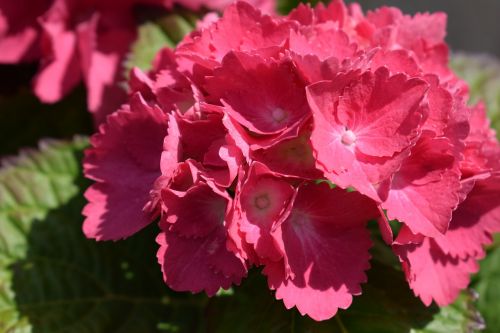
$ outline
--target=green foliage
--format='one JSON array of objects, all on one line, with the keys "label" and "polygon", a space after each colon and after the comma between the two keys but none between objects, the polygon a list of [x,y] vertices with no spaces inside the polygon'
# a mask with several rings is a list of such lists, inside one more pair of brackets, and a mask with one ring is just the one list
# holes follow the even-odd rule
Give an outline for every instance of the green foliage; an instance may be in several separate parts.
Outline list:
[{"label": "green foliage", "polygon": [[184,36],[193,30],[196,24],[197,20],[204,13],[193,13],[179,9],[174,12],[165,12],[161,10],[157,13],[146,13],[147,18],[144,19],[138,30],[138,37],[132,46],[129,54],[125,63],[125,69],[127,74],[134,66],[146,71],[151,69],[152,61],[159,50],[166,47],[172,48],[181,41]]},{"label": "green foliage", "polygon": [[486,328],[485,332],[490,333],[496,333],[500,331],[500,289],[498,285],[500,280],[500,246],[497,246],[493,248],[486,258],[481,263],[480,270],[476,278],[476,282],[474,286],[479,295],[477,305],[479,309],[484,317],[486,324]]}]

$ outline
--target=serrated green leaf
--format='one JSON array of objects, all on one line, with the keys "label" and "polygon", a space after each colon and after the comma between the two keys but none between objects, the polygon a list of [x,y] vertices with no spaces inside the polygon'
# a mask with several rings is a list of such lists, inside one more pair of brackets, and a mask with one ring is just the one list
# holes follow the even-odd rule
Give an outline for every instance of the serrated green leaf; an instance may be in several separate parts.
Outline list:
[{"label": "serrated green leaf", "polygon": [[198,329],[205,298],[169,292],[162,281],[161,273],[155,259],[156,246],[154,238],[156,231],[154,226],[125,241],[114,243],[98,243],[85,239],[81,230],[82,218],[81,211],[85,201],[82,195],[84,185],[80,166],[82,151],[88,142],[83,138],[68,142],[43,142],[39,151],[24,151],[19,158],[9,160],[0,172],[0,332],[72,333],[115,332],[129,333],[156,332],[192,332]]},{"label": "serrated green leaf", "polygon": [[481,100],[486,104],[489,116],[492,121],[492,125],[497,129],[497,134],[500,135],[500,60],[488,55],[474,55],[463,53],[459,53],[452,56],[451,61],[451,65],[458,75],[467,81],[470,86],[471,104],[474,104]]}]

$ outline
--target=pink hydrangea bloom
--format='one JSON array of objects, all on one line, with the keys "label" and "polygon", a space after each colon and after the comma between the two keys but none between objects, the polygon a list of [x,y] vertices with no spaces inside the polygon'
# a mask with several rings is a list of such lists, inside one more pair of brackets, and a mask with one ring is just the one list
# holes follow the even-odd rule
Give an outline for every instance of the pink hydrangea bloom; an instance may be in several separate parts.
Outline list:
[{"label": "pink hydrangea bloom", "polygon": [[[86,175],[97,182],[87,192],[84,229],[87,236],[101,240],[126,238],[159,216],[158,257],[166,284],[175,290],[215,294],[218,289],[240,283],[251,266],[262,266],[270,287],[287,308],[293,307],[316,320],[324,320],[349,307],[355,295],[360,295],[369,265],[371,241],[367,222],[376,219],[384,239],[401,261],[411,289],[426,303],[449,304],[466,285],[494,232],[500,231],[500,146],[489,126],[483,106],[467,107],[467,86],[447,66],[447,47],[444,40],[445,15],[439,14],[408,16],[391,7],[364,14],[358,5],[346,6],[339,0],[313,8],[302,4],[286,17],[269,17],[243,1],[229,6],[219,20],[205,22],[174,49],[160,51],[149,74],[134,68],[129,83],[132,94],[128,105],[109,117],[93,140],[84,162]],[[387,218],[398,220],[403,226],[395,238]]]},{"label": "pink hydrangea bloom", "polygon": [[[137,23],[134,12],[137,5],[159,6],[170,10],[175,3],[196,11],[205,8],[213,10],[222,10],[234,0],[209,1],[205,0],[128,0],[124,1],[104,0],[46,0],[22,1],[0,0],[0,63],[15,63],[40,60],[40,69],[34,81],[34,91],[41,101],[47,103],[57,102],[83,80],[88,91],[87,102],[89,111],[93,113],[97,124],[103,122],[106,116],[126,101],[127,92],[118,84],[124,80],[125,71],[123,64],[132,44],[137,36]],[[268,13],[274,12],[275,0],[247,0]]]}]

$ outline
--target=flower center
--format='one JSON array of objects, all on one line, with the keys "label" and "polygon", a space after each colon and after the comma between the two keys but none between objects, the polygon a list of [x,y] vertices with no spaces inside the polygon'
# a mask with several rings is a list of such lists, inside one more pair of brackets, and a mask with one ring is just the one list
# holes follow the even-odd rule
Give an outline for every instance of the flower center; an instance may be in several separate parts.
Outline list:
[{"label": "flower center", "polygon": [[256,207],[261,210],[268,208],[270,206],[270,202],[269,198],[266,193],[265,195],[263,195],[256,197],[254,202]]},{"label": "flower center", "polygon": [[275,108],[274,110],[273,108],[271,115],[273,119],[277,122],[281,122],[282,121],[287,117],[287,113],[282,109],[280,108]]},{"label": "flower center", "polygon": [[356,137],[355,133],[350,130],[346,130],[343,134],[341,138],[341,142],[345,145],[351,145],[356,142]]}]

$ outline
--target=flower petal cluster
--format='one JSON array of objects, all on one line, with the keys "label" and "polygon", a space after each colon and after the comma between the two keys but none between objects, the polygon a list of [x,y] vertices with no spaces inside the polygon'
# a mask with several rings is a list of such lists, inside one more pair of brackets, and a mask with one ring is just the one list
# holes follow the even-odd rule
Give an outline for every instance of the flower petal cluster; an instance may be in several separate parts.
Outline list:
[{"label": "flower petal cluster", "polygon": [[[123,64],[132,44],[137,39],[137,29],[136,10],[137,6],[150,6],[170,9],[177,4],[193,10],[204,8],[212,10],[222,10],[234,0],[209,1],[205,0],[126,0],[122,1],[110,0],[0,0],[0,63],[10,64],[23,62],[40,61],[40,68],[33,82],[34,91],[41,101],[47,103],[57,102],[83,80],[87,88],[87,102],[89,111],[93,113],[97,124],[105,120],[105,117],[127,100],[127,93],[118,83],[125,81]],[[274,0],[249,0],[255,5],[270,13],[274,11]]]},{"label": "flower petal cluster", "polygon": [[[491,243],[491,234],[500,230],[500,145],[489,125],[483,105],[467,107],[467,85],[448,68],[448,49],[444,42],[445,16],[441,14],[420,14],[410,18],[394,8],[384,8],[364,14],[357,4],[347,6],[340,0],[313,8],[302,4],[286,17],[270,17],[242,1],[228,7],[221,18],[188,35],[175,50],[164,49],[158,54],[150,73],[134,69],[130,76],[131,97],[129,103],[110,116],[93,138],[84,163],[86,176],[96,181],[87,191],[84,230],[87,236],[99,240],[116,240],[130,236],[150,222],[159,219],[158,258],[166,284],[175,290],[215,294],[219,289],[240,283],[252,266],[261,267],[270,287],[287,308],[296,307],[301,313],[322,321],[349,307],[355,295],[361,294],[370,262],[371,235],[366,223],[378,222],[382,236],[400,260],[411,288],[425,303],[449,304],[469,282],[469,275],[477,270],[477,261],[484,256],[483,245]],[[402,226],[395,237],[390,223]]]}]

